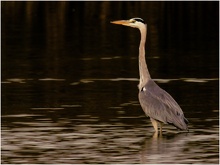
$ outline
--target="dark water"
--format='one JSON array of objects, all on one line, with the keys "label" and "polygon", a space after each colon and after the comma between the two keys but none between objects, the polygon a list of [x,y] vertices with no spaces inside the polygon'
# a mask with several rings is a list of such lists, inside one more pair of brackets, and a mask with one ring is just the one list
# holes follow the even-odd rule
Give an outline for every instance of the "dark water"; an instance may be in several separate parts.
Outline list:
[{"label": "dark water", "polygon": [[[2,75],[1,79],[2,101],[2,118],[1,153],[2,163],[154,163],[212,163],[217,164],[219,160],[219,111],[218,44],[218,19],[218,2],[2,2]],[[189,133],[180,133],[173,126],[165,125],[163,135],[154,134],[150,121],[144,114],[139,104],[137,96],[138,92],[137,85],[139,80],[138,69],[138,55],[139,33],[137,29],[113,25],[108,22],[112,20],[132,18],[138,16],[144,18],[148,24],[148,33],[146,50],[148,67],[152,77],[160,86],[171,94],[181,106],[189,122]]]}]

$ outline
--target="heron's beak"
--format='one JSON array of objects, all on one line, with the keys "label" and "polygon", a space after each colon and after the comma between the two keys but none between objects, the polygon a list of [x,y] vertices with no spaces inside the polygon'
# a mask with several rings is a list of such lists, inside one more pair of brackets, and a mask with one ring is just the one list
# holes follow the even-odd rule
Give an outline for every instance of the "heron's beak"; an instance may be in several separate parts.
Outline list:
[{"label": "heron's beak", "polygon": [[121,25],[130,26],[130,22],[127,20],[119,20],[115,21],[111,21],[110,23],[117,24]]}]

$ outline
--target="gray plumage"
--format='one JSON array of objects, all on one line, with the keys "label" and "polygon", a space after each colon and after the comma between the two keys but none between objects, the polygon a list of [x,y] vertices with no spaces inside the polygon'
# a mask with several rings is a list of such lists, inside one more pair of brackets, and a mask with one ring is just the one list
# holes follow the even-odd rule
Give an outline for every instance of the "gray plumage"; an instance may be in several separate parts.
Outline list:
[{"label": "gray plumage", "polygon": [[158,131],[158,125],[160,125],[160,131],[162,131],[162,124],[170,124],[182,130],[188,130],[187,126],[188,122],[189,121],[185,118],[182,110],[178,104],[172,97],[172,96],[162,89],[152,80],[147,67],[145,56],[145,46],[147,30],[147,26],[141,18],[131,18],[133,19],[125,20],[114,21],[110,23],[123,25],[132,27],[140,29],[141,37],[139,48],[139,67],[140,81],[138,86],[139,90],[139,101],[143,110],[147,116],[149,116],[154,127],[155,131]]},{"label": "gray plumage", "polygon": [[185,124],[189,121],[185,118],[183,113],[180,107],[177,103],[172,97],[172,96],[158,86],[153,80],[149,80],[142,88],[139,92],[139,100],[142,108],[147,116],[148,116],[159,122],[161,122],[167,124],[171,124],[178,128],[182,130],[187,130],[187,125]]}]

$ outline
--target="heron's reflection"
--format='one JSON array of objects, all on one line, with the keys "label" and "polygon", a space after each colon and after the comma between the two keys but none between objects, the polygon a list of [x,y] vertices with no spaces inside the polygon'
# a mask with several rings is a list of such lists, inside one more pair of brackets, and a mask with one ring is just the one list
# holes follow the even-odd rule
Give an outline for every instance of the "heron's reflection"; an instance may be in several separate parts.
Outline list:
[{"label": "heron's reflection", "polygon": [[162,163],[172,163],[170,162],[166,162],[166,160],[171,160],[169,159],[165,159],[163,158],[169,157],[173,157],[176,155],[180,156],[182,152],[181,152],[183,148],[185,145],[185,141],[184,139],[187,135],[187,133],[170,133],[170,134],[166,132],[162,134],[162,132],[155,132],[150,139],[148,138],[146,138],[143,144],[142,149],[140,153],[140,163],[146,164],[147,163],[151,163],[155,164]]},{"label": "heron's reflection", "polygon": [[158,138],[162,138],[163,135],[161,131],[159,132],[154,132],[153,137],[152,135],[152,139],[153,139],[157,140]]}]

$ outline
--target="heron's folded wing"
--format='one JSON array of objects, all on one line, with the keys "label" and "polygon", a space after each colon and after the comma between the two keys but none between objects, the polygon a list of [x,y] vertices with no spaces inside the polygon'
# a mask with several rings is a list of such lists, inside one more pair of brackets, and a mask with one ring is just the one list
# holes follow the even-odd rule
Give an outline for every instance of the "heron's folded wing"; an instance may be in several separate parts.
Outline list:
[{"label": "heron's folded wing", "polygon": [[139,98],[141,105],[143,109],[146,114],[147,115],[152,118],[162,122],[172,124],[177,127],[181,129],[186,129],[186,123],[188,122],[185,118],[181,109],[177,102],[172,98],[172,96],[158,86],[155,82],[151,80],[143,87],[139,94]]}]

